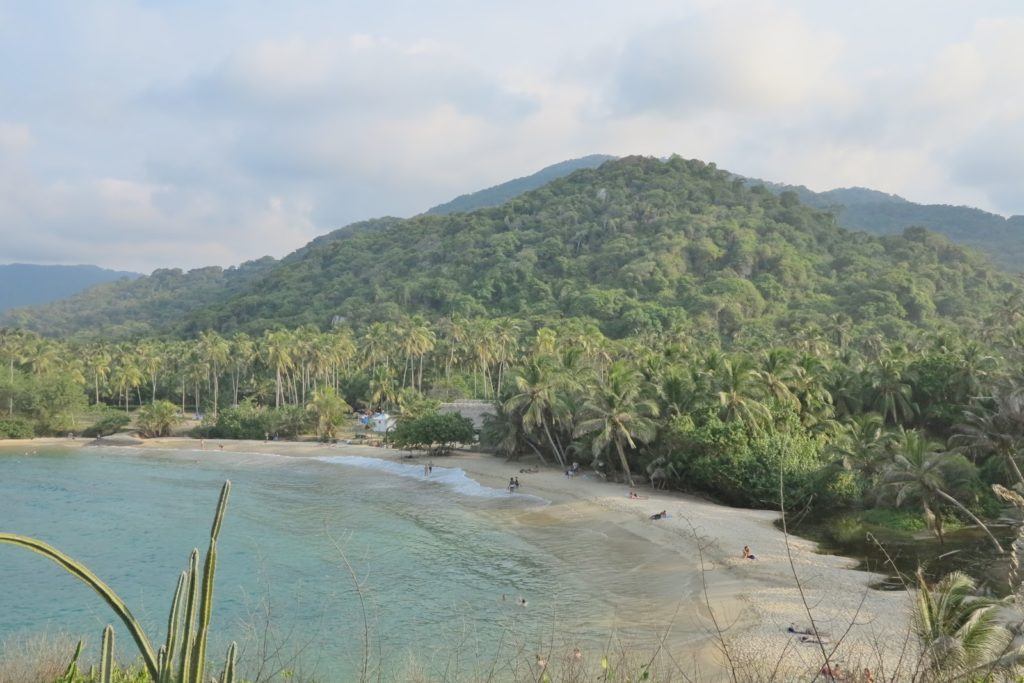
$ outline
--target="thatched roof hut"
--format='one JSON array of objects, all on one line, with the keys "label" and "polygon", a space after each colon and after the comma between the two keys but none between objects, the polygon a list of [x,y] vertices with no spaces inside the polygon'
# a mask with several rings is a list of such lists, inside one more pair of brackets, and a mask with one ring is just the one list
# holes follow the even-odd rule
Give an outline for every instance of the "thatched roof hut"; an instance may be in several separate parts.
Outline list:
[{"label": "thatched roof hut", "polygon": [[486,414],[494,414],[494,404],[488,401],[474,400],[466,400],[457,402],[445,403],[440,404],[438,410],[443,413],[448,412],[455,412],[469,419],[473,422],[474,428],[478,430],[482,428],[483,424],[483,416]]}]

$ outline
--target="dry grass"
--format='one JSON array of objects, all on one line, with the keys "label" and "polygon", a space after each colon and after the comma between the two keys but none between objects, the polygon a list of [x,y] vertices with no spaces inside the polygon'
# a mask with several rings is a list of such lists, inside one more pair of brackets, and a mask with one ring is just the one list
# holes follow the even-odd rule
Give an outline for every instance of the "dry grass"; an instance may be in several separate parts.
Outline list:
[{"label": "dry grass", "polygon": [[0,683],[51,683],[63,674],[69,663],[78,641],[65,634],[42,634],[26,637],[17,637],[0,642]]}]

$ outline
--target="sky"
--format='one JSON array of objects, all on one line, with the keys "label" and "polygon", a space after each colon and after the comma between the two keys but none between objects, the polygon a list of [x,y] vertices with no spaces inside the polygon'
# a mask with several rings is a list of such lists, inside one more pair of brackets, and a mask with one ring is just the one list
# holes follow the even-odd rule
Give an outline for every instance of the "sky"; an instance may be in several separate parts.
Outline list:
[{"label": "sky", "polygon": [[341,2],[95,0],[38,2],[0,1],[0,262],[83,263],[146,272],[159,267],[227,266],[268,254],[279,258],[316,236],[361,219],[385,215],[410,216],[455,196],[534,172],[549,164],[591,153],[697,157],[740,174],[822,190],[856,184],[898,194],[914,201],[971,205],[1005,215],[1024,214],[1024,3],[1014,1],[738,1],[472,0]]}]

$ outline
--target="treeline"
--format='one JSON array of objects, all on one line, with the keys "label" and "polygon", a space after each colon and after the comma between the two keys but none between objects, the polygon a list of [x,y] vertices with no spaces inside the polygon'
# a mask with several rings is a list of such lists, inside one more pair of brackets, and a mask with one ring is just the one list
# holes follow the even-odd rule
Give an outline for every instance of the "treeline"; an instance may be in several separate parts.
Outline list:
[{"label": "treeline", "polygon": [[943,512],[965,515],[948,497],[981,515],[996,505],[986,485],[1024,483],[1017,454],[1024,441],[1024,395],[1019,391],[1024,305],[1016,296],[961,335],[922,330],[901,342],[857,334],[850,318],[838,315],[797,335],[762,343],[724,345],[716,336],[683,329],[613,340],[591,321],[565,320],[561,326],[535,328],[513,318],[447,318],[435,323],[421,317],[322,332],[309,327],[270,331],[259,337],[204,332],[197,339],[114,344],[61,342],[11,330],[0,336],[0,357],[9,369],[0,385],[0,400],[10,414],[5,424],[27,426],[40,433],[75,431],[77,416],[91,404],[112,412],[167,401],[184,413],[201,413],[209,426],[250,419],[248,431],[221,435],[259,438],[267,431],[291,435],[315,428],[308,422],[325,411],[307,411],[317,400],[338,400],[333,412],[368,407],[420,414],[440,400],[474,396],[496,404],[482,436],[485,444],[510,457],[529,453],[563,467],[580,460],[614,476],[642,475],[667,486],[707,492],[735,504],[758,506],[778,504],[778,472],[783,471],[790,499],[848,506],[914,504],[928,512],[938,533]]}]

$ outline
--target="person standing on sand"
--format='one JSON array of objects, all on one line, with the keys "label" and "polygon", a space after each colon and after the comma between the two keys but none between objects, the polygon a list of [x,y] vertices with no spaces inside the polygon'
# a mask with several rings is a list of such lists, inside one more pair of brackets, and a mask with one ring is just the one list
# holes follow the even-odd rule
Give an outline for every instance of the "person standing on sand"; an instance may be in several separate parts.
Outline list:
[{"label": "person standing on sand", "polygon": [[201,450],[205,450],[205,438],[202,438],[201,441]]}]

